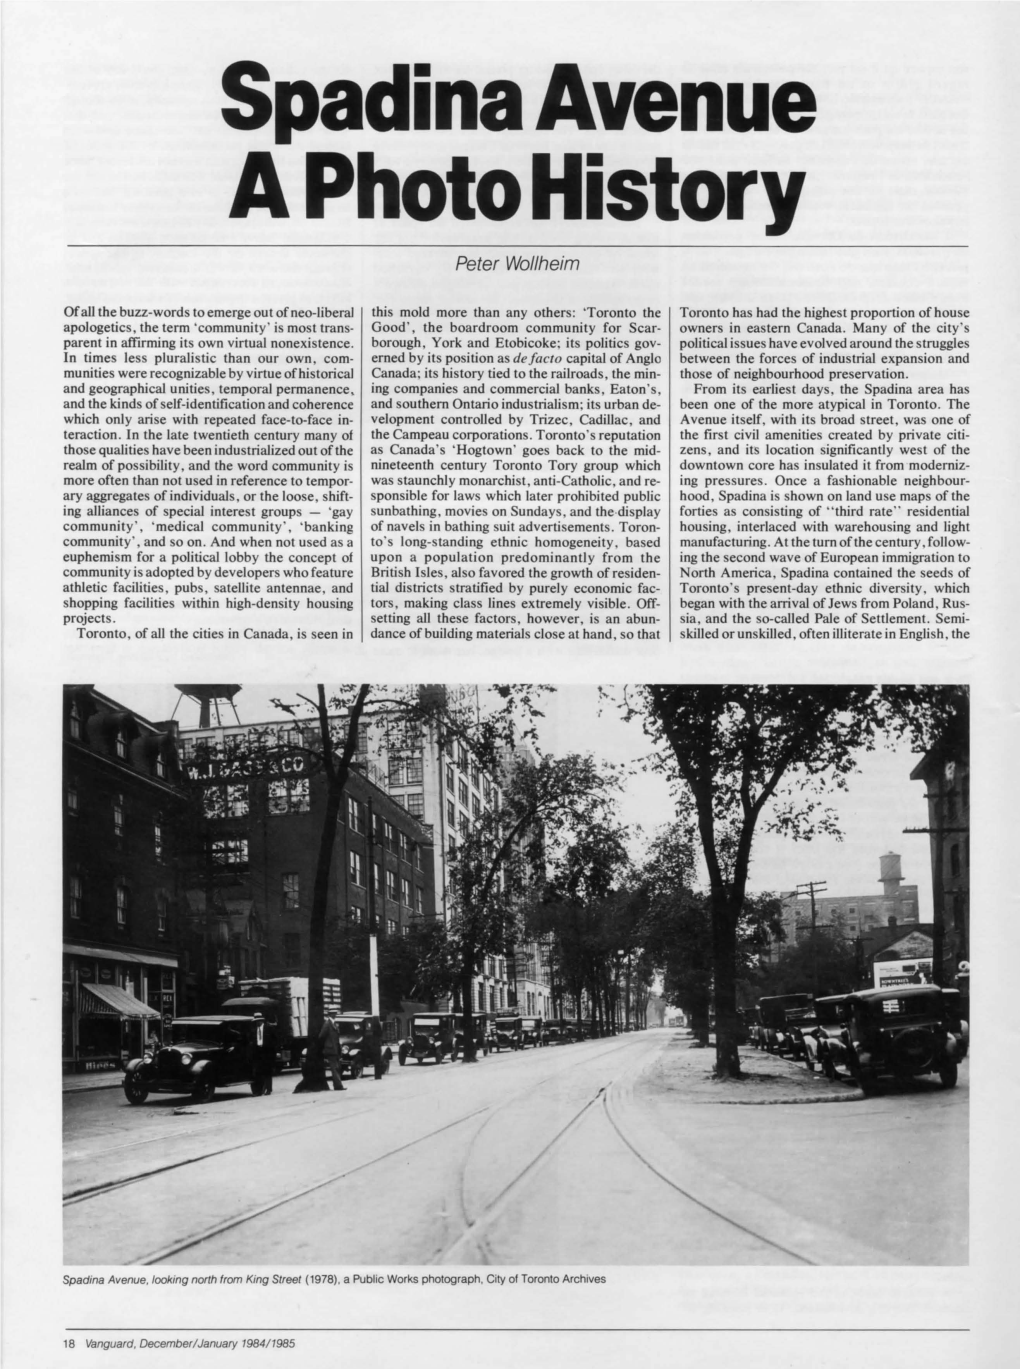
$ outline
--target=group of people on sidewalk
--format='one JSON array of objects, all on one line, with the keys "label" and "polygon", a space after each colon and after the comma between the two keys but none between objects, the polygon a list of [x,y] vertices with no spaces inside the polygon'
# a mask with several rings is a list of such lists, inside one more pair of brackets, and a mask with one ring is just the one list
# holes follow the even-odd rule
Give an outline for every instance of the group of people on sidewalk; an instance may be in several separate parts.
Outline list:
[{"label": "group of people on sidewalk", "polygon": [[[341,1048],[340,1037],[334,1015],[327,1012],[319,1037],[327,1068],[332,1078],[334,1091],[344,1091],[345,1087],[342,1081]],[[372,1018],[363,1038],[367,1054],[373,1065],[375,1081],[382,1079],[385,1073],[384,1064],[382,1027],[378,1018]]]}]

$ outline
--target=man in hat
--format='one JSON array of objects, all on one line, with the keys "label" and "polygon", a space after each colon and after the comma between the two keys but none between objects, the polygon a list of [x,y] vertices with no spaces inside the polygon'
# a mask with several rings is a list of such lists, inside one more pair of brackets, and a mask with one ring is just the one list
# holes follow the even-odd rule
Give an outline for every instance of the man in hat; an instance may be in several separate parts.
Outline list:
[{"label": "man in hat", "polygon": [[326,1065],[332,1076],[334,1091],[344,1091],[340,1061],[340,1042],[338,1030],[332,1013],[327,1011],[319,1037],[325,1059]]}]

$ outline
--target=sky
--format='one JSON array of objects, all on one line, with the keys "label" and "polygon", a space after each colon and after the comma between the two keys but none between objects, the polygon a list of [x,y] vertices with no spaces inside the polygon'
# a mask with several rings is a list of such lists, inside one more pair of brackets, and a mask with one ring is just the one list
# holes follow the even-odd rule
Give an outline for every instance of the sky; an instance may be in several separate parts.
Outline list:
[{"label": "sky", "polygon": [[[825,883],[827,896],[856,896],[880,892],[879,857],[890,850],[901,854],[904,882],[918,884],[920,920],[930,920],[932,904],[928,836],[904,834],[904,829],[928,826],[923,784],[908,778],[919,757],[902,745],[862,755],[857,773],[850,776],[846,793],[835,790],[830,804],[838,814],[844,838],[841,842],[825,836],[799,842],[760,832],[754,842],[749,892],[785,892],[811,880]],[[619,800],[619,820],[632,828],[632,851],[638,855],[644,842],[671,819],[673,805],[665,778],[642,771],[636,763],[651,749],[638,722],[625,722],[612,702],[601,701],[596,686],[564,686],[545,698],[539,729],[540,748],[555,755],[589,751],[599,758],[631,766]],[[175,714],[183,727],[198,726],[198,705],[180,697],[175,686],[98,684],[99,690],[156,722]],[[241,723],[255,723],[284,717],[270,703],[271,697],[293,698],[298,688],[308,692],[308,686],[258,684],[242,688],[235,700]],[[229,708],[222,721],[235,721]]]}]

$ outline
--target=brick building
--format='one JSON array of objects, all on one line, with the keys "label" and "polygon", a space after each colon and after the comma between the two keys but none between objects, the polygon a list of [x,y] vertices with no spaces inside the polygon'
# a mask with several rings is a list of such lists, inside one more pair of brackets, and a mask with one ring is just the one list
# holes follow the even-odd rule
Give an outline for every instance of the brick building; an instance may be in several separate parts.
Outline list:
[{"label": "brick building", "polygon": [[63,942],[62,1054],[65,1071],[118,1067],[124,1059],[140,1053],[148,1030],[176,1012],[181,960],[182,906],[180,833],[189,828],[189,798],[179,769],[175,723],[151,722],[88,685],[68,685],[63,690]]},{"label": "brick building", "polygon": [[[817,929],[849,941],[861,939],[866,933],[892,925],[915,924],[919,921],[918,886],[903,881],[900,855],[890,852],[880,856],[880,891],[840,895],[822,893],[815,895],[815,924]],[[792,945],[811,931],[812,922],[811,901],[808,896],[792,892],[782,896],[786,941],[772,947],[772,958],[776,958],[786,945]]]},{"label": "brick building", "polygon": [[926,792],[930,857],[932,866],[933,926],[941,922],[943,972],[942,983],[953,984],[959,962],[970,960],[969,907],[970,846],[970,790],[969,753],[965,744],[956,743],[929,751],[912,771],[910,778],[924,783]]}]

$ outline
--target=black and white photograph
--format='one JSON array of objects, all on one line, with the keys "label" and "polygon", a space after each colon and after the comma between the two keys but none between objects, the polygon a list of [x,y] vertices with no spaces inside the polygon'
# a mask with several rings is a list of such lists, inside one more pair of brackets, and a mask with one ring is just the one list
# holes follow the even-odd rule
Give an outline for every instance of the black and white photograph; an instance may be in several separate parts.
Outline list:
[{"label": "black and white photograph", "polygon": [[962,1265],[967,1263],[970,982],[969,692],[964,686],[792,685],[103,685],[63,687],[63,981],[62,985],[65,1265],[599,1267],[625,1265]]}]

